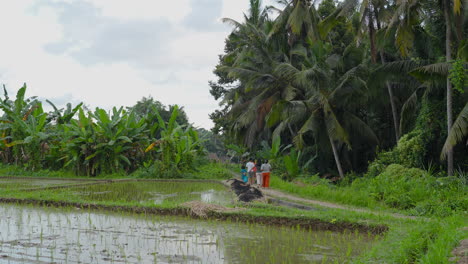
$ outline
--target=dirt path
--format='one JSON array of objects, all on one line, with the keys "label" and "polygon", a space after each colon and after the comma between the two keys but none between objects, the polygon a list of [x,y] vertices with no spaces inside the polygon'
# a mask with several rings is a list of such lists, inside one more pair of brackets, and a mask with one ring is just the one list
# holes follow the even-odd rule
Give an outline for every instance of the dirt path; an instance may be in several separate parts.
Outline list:
[{"label": "dirt path", "polygon": [[459,246],[452,251],[452,255],[455,257],[452,257],[449,261],[455,262],[455,260],[457,264],[468,264],[468,239],[461,240]]},{"label": "dirt path", "polygon": [[357,212],[368,213],[376,215],[389,215],[397,218],[412,219],[418,218],[414,216],[410,216],[394,213],[380,212],[374,211],[367,209],[351,207],[334,203],[315,200],[303,198],[290,194],[288,194],[278,190],[269,188],[262,188],[261,190],[265,196],[275,198],[286,199],[290,201],[293,201],[307,204],[316,205],[329,208],[347,210]]}]

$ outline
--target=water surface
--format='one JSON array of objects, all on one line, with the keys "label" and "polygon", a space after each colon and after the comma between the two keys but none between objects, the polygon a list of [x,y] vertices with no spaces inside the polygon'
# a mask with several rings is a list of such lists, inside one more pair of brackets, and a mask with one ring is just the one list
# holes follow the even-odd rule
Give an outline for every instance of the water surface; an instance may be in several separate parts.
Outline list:
[{"label": "water surface", "polygon": [[297,228],[276,227],[252,224],[246,224],[215,221],[206,221],[177,217],[165,217],[88,211],[72,208],[35,208],[30,206],[0,205],[0,262],[5,263],[102,263],[333,263],[337,260],[340,264],[360,253],[371,245],[373,238],[360,234],[350,233],[314,232]]}]

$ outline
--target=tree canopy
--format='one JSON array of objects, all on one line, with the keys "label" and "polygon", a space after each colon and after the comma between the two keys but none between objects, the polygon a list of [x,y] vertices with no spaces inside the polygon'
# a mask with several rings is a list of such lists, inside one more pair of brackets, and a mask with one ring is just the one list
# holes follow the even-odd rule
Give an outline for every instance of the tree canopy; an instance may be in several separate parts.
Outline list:
[{"label": "tree canopy", "polygon": [[[279,137],[283,147],[292,146],[286,153],[300,150],[305,156],[317,153],[313,162],[303,158],[299,165],[305,169],[324,174],[337,172],[342,178],[347,171],[366,171],[368,164],[384,151],[395,154],[392,162],[398,163],[395,147],[406,142],[413,144],[404,155],[420,156],[413,166],[424,168],[436,163],[442,169],[448,166],[448,174],[453,173],[452,164],[461,169],[466,168],[468,153],[465,145],[467,124],[464,116],[468,97],[466,81],[467,71],[466,42],[468,10],[460,1],[394,1],[388,0],[344,1],[324,0],[317,4],[304,0],[280,1],[274,6],[263,6],[259,0],[250,0],[251,9],[240,22],[227,18],[222,20],[232,25],[233,30],[226,40],[225,49],[214,72],[218,79],[210,82],[211,94],[220,101],[220,108],[210,115],[215,125],[213,131],[227,136],[227,141],[247,148],[252,155],[262,150],[262,142],[271,143]],[[440,158],[446,156],[453,148],[455,152],[454,160],[444,164]],[[452,114],[460,115],[452,129]],[[458,89],[451,89],[452,82]],[[452,50],[453,59],[447,52]]]}]

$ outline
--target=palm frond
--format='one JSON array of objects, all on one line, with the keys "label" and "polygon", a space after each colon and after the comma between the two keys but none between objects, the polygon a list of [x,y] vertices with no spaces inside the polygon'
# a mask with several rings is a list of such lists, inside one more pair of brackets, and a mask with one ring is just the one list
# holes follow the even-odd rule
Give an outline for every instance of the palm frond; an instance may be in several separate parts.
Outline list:
[{"label": "palm frond", "polygon": [[235,28],[239,28],[242,27],[242,24],[235,20],[230,18],[221,18],[221,21],[226,24],[229,24],[235,27]]},{"label": "palm frond", "polygon": [[400,120],[400,135],[403,135],[407,129],[409,122],[411,119],[415,114],[415,110],[417,105],[418,99],[418,95],[417,93],[419,89],[417,89],[405,102],[402,107],[401,111]]},{"label": "palm frond", "polygon": [[446,156],[450,149],[451,149],[456,145],[462,141],[468,134],[468,103],[467,103],[458,116],[453,125],[448,135],[442,150],[441,157],[440,155],[441,160],[445,160]]},{"label": "palm frond", "polygon": [[349,129],[355,132],[360,138],[364,138],[369,142],[374,143],[372,144],[377,145],[379,144],[379,140],[375,133],[374,132],[370,127],[370,126],[357,116],[349,112],[345,112],[344,117],[346,121],[347,126],[349,126]]},{"label": "palm frond", "polygon": [[351,145],[349,141],[349,137],[347,132],[346,131],[342,126],[338,120],[331,106],[328,102],[328,101],[324,103],[324,119],[326,126],[328,135],[333,139],[344,143],[349,147],[347,148],[351,148]]},{"label": "palm frond", "polygon": [[451,68],[451,64],[447,62],[442,62],[440,63],[436,63],[416,68],[409,72],[410,74],[419,80],[423,82],[429,80],[434,80],[438,81],[438,80],[442,81],[446,79],[448,75]]}]

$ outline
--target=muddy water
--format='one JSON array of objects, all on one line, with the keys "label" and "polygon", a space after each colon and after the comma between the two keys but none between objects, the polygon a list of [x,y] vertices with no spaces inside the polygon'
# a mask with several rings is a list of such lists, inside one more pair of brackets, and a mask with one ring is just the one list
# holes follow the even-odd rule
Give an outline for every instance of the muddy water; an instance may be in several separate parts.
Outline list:
[{"label": "muddy water", "polygon": [[104,213],[93,211],[84,211],[72,208],[67,209],[53,208],[35,208],[28,206],[0,205],[0,263],[175,263],[333,263],[337,261],[341,263],[360,253],[371,244],[372,239],[365,235],[324,232],[314,232],[292,228],[283,228],[214,221],[205,221],[176,217],[165,217],[134,215],[125,215],[114,213]]}]

